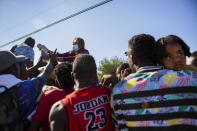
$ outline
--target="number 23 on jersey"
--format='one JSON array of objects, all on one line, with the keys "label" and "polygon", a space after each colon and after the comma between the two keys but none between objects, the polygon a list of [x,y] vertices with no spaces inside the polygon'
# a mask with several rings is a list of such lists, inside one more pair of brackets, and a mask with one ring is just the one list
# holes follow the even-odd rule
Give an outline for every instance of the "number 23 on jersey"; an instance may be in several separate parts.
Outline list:
[{"label": "number 23 on jersey", "polygon": [[87,123],[86,129],[87,131],[91,131],[101,129],[105,127],[107,123],[106,114],[105,108],[104,107],[100,107],[102,108],[99,108],[94,111],[86,111],[84,114],[84,116],[85,120],[89,120],[88,125]]}]

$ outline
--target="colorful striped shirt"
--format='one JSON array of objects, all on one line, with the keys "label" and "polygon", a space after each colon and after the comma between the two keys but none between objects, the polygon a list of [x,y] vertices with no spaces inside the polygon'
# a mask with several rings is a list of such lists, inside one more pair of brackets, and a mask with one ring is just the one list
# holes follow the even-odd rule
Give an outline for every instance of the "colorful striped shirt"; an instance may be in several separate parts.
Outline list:
[{"label": "colorful striped shirt", "polygon": [[111,100],[111,104],[114,111],[115,124],[118,129],[123,130],[151,130],[156,129],[154,130],[167,129],[165,130],[174,129],[192,129],[197,128],[197,73],[187,70],[178,71],[168,70],[161,70],[157,67],[141,67],[137,73],[133,73],[124,80],[118,83],[113,89]]}]

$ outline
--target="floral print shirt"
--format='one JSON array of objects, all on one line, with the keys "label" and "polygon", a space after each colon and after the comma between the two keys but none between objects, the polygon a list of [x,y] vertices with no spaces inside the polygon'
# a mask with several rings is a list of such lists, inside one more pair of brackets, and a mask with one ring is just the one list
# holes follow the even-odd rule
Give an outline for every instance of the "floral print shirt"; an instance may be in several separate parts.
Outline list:
[{"label": "floral print shirt", "polygon": [[154,127],[159,129],[160,128],[169,127],[177,125],[182,125],[197,126],[197,73],[187,70],[177,71],[164,69],[162,70],[157,67],[141,67],[138,72],[130,75],[124,80],[119,82],[113,89],[111,97],[111,104],[114,111],[114,115],[115,123],[116,127],[121,130],[128,130],[134,128],[144,128],[148,129],[148,126],[151,130]]}]

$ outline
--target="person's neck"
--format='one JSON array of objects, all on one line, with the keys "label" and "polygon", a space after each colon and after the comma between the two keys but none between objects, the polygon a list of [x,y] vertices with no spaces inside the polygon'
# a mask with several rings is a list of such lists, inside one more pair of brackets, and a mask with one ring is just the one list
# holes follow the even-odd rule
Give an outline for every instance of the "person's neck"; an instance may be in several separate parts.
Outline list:
[{"label": "person's neck", "polygon": [[27,45],[32,48],[34,47],[26,43],[25,44]]},{"label": "person's neck", "polygon": [[89,82],[91,81],[85,82],[86,81],[82,82],[76,82],[75,86],[74,84],[74,89],[76,90],[86,87],[91,87],[96,86],[97,83],[95,82]]},{"label": "person's neck", "polygon": [[139,63],[135,65],[137,70],[142,67],[147,66],[156,66],[156,64],[152,62],[141,62],[143,63]]},{"label": "person's neck", "polygon": [[84,48],[80,48],[75,52],[78,52],[82,50],[84,50]]}]

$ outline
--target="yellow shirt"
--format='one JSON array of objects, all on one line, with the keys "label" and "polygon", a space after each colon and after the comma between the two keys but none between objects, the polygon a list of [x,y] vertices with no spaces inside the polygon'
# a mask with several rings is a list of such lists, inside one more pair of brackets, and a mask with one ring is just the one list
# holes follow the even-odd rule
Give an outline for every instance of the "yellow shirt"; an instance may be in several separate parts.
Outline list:
[{"label": "yellow shirt", "polygon": [[186,65],[184,68],[184,70],[190,70],[194,72],[197,72],[197,67],[195,66],[190,65]]}]

